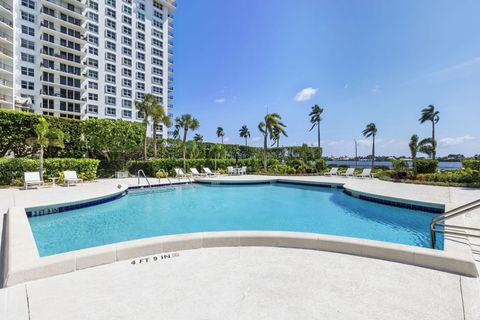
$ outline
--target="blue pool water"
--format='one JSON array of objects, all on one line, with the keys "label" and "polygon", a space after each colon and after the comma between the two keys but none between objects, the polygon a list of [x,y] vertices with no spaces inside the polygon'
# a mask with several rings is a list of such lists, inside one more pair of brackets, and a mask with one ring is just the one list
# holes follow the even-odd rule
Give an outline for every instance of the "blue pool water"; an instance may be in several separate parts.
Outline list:
[{"label": "blue pool water", "polygon": [[346,194],[341,190],[327,188],[281,184],[265,184],[263,185],[230,186],[194,185],[171,188],[148,193],[130,194],[120,199],[99,205],[61,213],[29,218],[30,223],[40,255],[45,256],[85,248],[142,238],[164,235],[198,232],[238,230],[269,230],[319,233],[371,239],[425,247],[430,247],[429,223],[435,214],[379,204],[357,199]]}]

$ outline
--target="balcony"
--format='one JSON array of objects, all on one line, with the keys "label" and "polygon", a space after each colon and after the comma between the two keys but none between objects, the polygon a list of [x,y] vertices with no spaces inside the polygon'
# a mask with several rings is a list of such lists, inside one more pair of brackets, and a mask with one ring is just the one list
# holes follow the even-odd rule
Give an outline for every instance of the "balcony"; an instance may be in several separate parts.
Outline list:
[{"label": "balcony", "polygon": [[4,56],[9,58],[12,59],[13,59],[13,51],[7,49],[2,47],[0,47],[0,56]]},{"label": "balcony", "polygon": [[2,0],[0,0],[0,8],[11,13],[13,13],[13,9],[11,5]]},{"label": "balcony", "polygon": [[0,63],[0,73],[13,73],[13,67],[10,65],[4,63]]},{"label": "balcony", "polygon": [[43,32],[54,35],[54,36],[68,40],[73,41],[82,45],[83,46],[86,42],[86,38],[84,35],[80,34],[80,36],[78,36],[66,33],[61,31],[60,28],[54,26],[50,26],[42,22],[40,25],[40,31]]},{"label": "balcony", "polygon": [[58,75],[62,75],[65,76],[70,77],[81,80],[85,80],[87,78],[80,73],[78,74],[76,73],[70,72],[67,70],[63,70],[59,68],[55,68],[55,67],[52,68],[48,66],[44,66],[42,62],[40,65],[41,70],[44,71],[48,72],[52,72]]},{"label": "balcony", "polygon": [[[49,52],[49,50],[44,50],[44,48],[40,49],[40,54],[47,58],[52,58],[60,62],[67,63],[73,65],[75,65],[81,68],[85,66],[81,63],[81,59],[78,59],[78,61],[74,60],[70,60],[67,55],[60,54],[58,51]],[[82,54],[84,54],[83,51]],[[80,54],[77,55],[80,56]]]},{"label": "balcony", "polygon": [[174,100],[174,96],[171,94],[169,94],[168,97],[169,100]]},{"label": "balcony", "polygon": [[1,88],[8,89],[13,89],[14,84],[13,81],[11,81],[4,79],[0,79],[0,90]]},{"label": "balcony", "polygon": [[168,70],[169,73],[174,73],[174,71],[173,67],[169,67]]},{"label": "balcony", "polygon": [[0,94],[0,102],[2,103],[13,104],[13,96],[2,94]]},{"label": "balcony", "polygon": [[11,29],[13,29],[13,21],[5,17],[1,16],[0,17],[0,26],[4,25],[10,28]]},{"label": "balcony", "polygon": [[2,31],[0,31],[0,42],[5,42],[10,44],[13,45],[13,36],[9,34]]},{"label": "balcony", "polygon": [[[42,4],[55,10],[57,10],[66,14],[70,14],[71,16],[81,20],[83,21],[86,19],[83,15],[83,11],[82,8],[86,6],[81,2],[73,0],[69,1],[53,0],[47,0],[43,2],[42,3]],[[76,3],[74,4],[76,5],[72,6],[72,2]]]}]

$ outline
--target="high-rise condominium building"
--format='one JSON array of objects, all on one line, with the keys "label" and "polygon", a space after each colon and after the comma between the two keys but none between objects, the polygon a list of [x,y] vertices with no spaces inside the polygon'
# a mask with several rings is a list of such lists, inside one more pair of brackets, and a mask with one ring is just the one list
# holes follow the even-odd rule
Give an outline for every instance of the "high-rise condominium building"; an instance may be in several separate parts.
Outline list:
[{"label": "high-rise condominium building", "polygon": [[[95,118],[105,118],[141,121],[143,116],[136,111],[134,101],[142,99],[147,92],[155,95],[168,112],[172,100],[173,46],[173,14],[176,0],[19,0],[13,5],[0,0],[0,42],[1,46],[0,101],[2,107],[13,108],[30,104],[32,111],[42,114],[78,119]],[[165,136],[167,132],[160,127],[159,135]]]}]

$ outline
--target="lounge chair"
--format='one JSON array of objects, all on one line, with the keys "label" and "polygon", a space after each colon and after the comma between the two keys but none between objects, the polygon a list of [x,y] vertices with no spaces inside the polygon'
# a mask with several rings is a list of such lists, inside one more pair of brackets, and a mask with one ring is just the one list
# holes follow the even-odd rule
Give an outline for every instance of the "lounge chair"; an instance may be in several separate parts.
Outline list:
[{"label": "lounge chair", "polygon": [[372,172],[371,174],[372,169],[363,169],[362,173],[361,173],[357,175],[356,176],[360,178],[373,178]]},{"label": "lounge chair", "polygon": [[80,180],[77,176],[77,175],[76,171],[64,171],[64,181],[67,185],[68,188],[71,184],[74,185],[77,183],[83,182],[81,178]]},{"label": "lounge chair", "polygon": [[206,175],[201,173],[195,168],[190,168],[190,171],[193,176],[204,176]]},{"label": "lounge chair", "polygon": [[241,168],[239,172],[240,175],[246,175],[247,171],[247,168],[248,167],[245,166],[241,167]]},{"label": "lounge chair", "polygon": [[38,172],[25,172],[24,174],[24,178],[25,190],[28,190],[28,186],[43,186],[43,182],[40,178],[40,173]]},{"label": "lounge chair", "polygon": [[329,176],[338,175],[338,169],[340,168],[336,167],[332,167],[330,171],[329,172],[325,172],[324,174],[325,176]]},{"label": "lounge chair", "polygon": [[354,177],[355,175],[355,168],[348,168],[346,172],[344,173],[339,174],[342,176],[349,177]]},{"label": "lounge chair", "polygon": [[176,168],[173,170],[175,170],[177,178],[189,178],[193,175],[189,174],[184,173],[182,169],[180,168]]},{"label": "lounge chair", "polygon": [[220,174],[217,172],[213,172],[207,167],[203,167],[203,171],[205,172],[206,176],[216,176]]},{"label": "lounge chair", "polygon": [[236,175],[236,172],[232,166],[228,166],[227,169],[227,174],[230,175]]}]

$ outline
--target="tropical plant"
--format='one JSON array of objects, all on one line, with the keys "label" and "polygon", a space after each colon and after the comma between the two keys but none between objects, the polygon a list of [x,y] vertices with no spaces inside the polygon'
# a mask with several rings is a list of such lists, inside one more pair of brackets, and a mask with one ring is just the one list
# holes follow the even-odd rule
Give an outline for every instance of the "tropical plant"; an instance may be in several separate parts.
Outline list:
[{"label": "tropical plant", "polygon": [[202,135],[198,133],[197,132],[194,136],[193,140],[196,142],[203,142],[204,138],[203,135]]},{"label": "tropical plant", "polygon": [[310,122],[312,125],[311,129],[308,131],[312,131],[316,126],[317,128],[317,140],[319,156],[320,158],[322,155],[320,129],[320,123],[322,119],[322,117],[321,116],[324,110],[320,106],[316,104],[316,105],[312,106],[310,114],[309,113],[310,118]]},{"label": "tropical plant", "polygon": [[249,145],[248,144],[248,139],[251,135],[249,130],[247,126],[245,125],[243,125],[239,131],[239,135],[240,137],[245,139],[245,146]]},{"label": "tropical plant", "polygon": [[216,171],[217,169],[217,159],[221,157],[221,156],[224,152],[224,150],[223,145],[219,144],[215,144],[213,148],[214,162],[214,167]]},{"label": "tropical plant", "polygon": [[436,160],[436,148],[435,129],[435,125],[438,123],[439,119],[439,114],[440,112],[435,110],[435,108],[432,104],[421,110],[421,116],[419,119],[420,123],[422,124],[428,121],[430,121],[432,125],[432,137],[431,135],[432,145],[433,149],[431,154],[432,160]]},{"label": "tropical plant", "polygon": [[147,160],[147,143],[148,145],[147,137],[149,118],[156,109],[159,108],[160,103],[157,99],[153,94],[146,94],[142,100],[135,101],[135,106],[140,113],[141,113],[143,117],[144,131],[144,160]]},{"label": "tropical plant", "polygon": [[172,123],[172,121],[171,117],[166,114],[165,109],[160,103],[159,103],[154,106],[154,107],[150,112],[152,120],[152,137],[154,148],[154,156],[156,159],[157,155],[157,129],[160,124],[163,124],[164,127],[167,128],[171,127]]},{"label": "tropical plant", "polygon": [[225,134],[224,129],[221,127],[217,127],[216,133],[217,137],[221,138],[221,142],[223,146],[224,141],[223,141]]},{"label": "tropical plant", "polygon": [[375,124],[370,122],[362,132],[363,136],[367,138],[372,137],[372,162],[371,166],[373,170],[374,167],[375,159],[375,138],[378,130],[377,129]]},{"label": "tropical plant", "polygon": [[419,139],[418,135],[414,134],[411,138],[409,143],[409,147],[413,164],[413,170],[415,177],[416,175],[418,170],[417,169],[417,154],[419,153],[423,153],[429,155],[427,156],[431,156],[434,148],[434,143],[431,138],[427,138],[420,140]]},{"label": "tropical plant", "polygon": [[259,123],[258,128],[263,136],[264,140],[264,150],[263,154],[264,162],[264,170],[267,171],[268,145],[267,143],[269,136],[272,140],[274,135],[274,130],[280,132],[277,134],[287,136],[285,129],[286,125],[281,121],[281,116],[276,113],[272,113],[266,115],[263,121]]},{"label": "tropical plant", "polygon": [[190,130],[194,131],[198,129],[200,125],[198,119],[194,118],[189,114],[185,114],[175,119],[176,124],[176,128],[178,126],[179,130],[183,128],[183,137],[182,141],[183,145],[183,157],[184,169],[186,169],[185,163],[186,155],[186,144],[188,133],[189,129]]},{"label": "tropical plant", "polygon": [[39,123],[35,127],[35,132],[36,136],[27,139],[26,142],[28,144],[39,148],[39,156],[40,166],[39,164],[40,179],[43,180],[44,156],[44,150],[50,146],[64,148],[64,134],[61,130],[54,128],[50,128],[48,122],[44,117],[39,118]]}]

